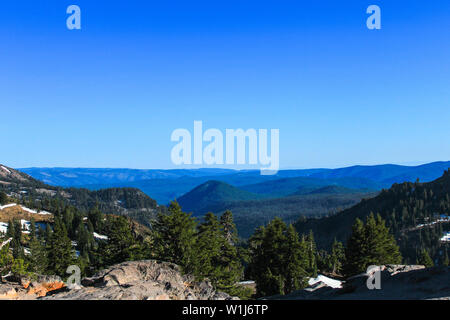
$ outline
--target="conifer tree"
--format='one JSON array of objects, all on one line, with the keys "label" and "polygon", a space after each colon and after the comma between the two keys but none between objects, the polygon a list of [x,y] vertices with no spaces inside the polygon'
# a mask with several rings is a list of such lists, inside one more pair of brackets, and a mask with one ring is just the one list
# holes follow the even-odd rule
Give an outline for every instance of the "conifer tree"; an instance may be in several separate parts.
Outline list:
[{"label": "conifer tree", "polygon": [[346,254],[345,275],[352,275],[364,272],[370,265],[399,264],[402,260],[399,249],[393,236],[389,233],[389,229],[385,225],[384,220],[378,215],[376,220],[372,213],[367,218],[365,226],[360,219],[356,219],[352,229],[352,233],[347,242]]},{"label": "conifer tree", "polygon": [[198,227],[197,239],[195,245],[196,267],[195,273],[199,279],[207,278],[211,281],[215,288],[231,294],[236,294],[238,291],[236,284],[240,279],[243,273],[243,267],[239,258],[237,249],[234,244],[235,239],[237,239],[236,231],[231,212],[227,212],[224,219],[222,216],[220,222],[213,213],[207,213],[202,222]]},{"label": "conifer tree", "polygon": [[106,224],[107,224],[107,233],[108,239],[105,245],[101,251],[104,254],[107,265],[110,265],[130,260],[134,260],[133,253],[133,249],[136,244],[134,238],[132,234],[130,225],[128,221],[125,217],[121,216],[116,217],[114,216],[108,216]]},{"label": "conifer tree", "polygon": [[285,223],[278,217],[270,222],[267,226],[258,228],[249,241],[251,256],[249,267],[249,275],[256,281],[257,296],[265,296],[279,294],[286,294],[301,288],[305,285],[308,272],[306,269],[314,268],[314,263],[311,263],[310,256],[315,255],[313,242],[313,238],[304,239],[300,243],[298,235],[292,226],[287,227]]},{"label": "conifer tree", "polygon": [[47,270],[47,263],[48,265],[47,256],[47,252],[44,243],[38,237],[34,237],[30,242],[30,252],[29,261],[31,271],[38,274],[44,274]]},{"label": "conifer tree", "polygon": [[56,217],[54,225],[54,229],[47,244],[48,250],[48,271],[59,276],[63,277],[67,276],[66,273],[67,267],[74,263],[75,254],[72,248],[72,244],[67,234],[67,230],[59,217]]},{"label": "conifer tree", "polygon": [[331,258],[331,272],[334,274],[339,274],[342,270],[343,265],[345,260],[345,249],[342,243],[338,241],[335,239],[333,244],[332,246],[330,260]]},{"label": "conifer tree", "polygon": [[198,227],[198,232],[195,247],[195,254],[196,258],[194,262],[196,266],[194,272],[197,277],[201,279],[206,277],[213,281],[216,286],[219,275],[219,271],[217,267],[219,257],[221,253],[221,249],[223,242],[222,240],[225,240],[221,231],[219,222],[217,218],[213,213],[210,212],[205,215],[204,220]]},{"label": "conifer tree", "polygon": [[188,214],[182,211],[180,206],[176,201],[172,201],[168,209],[168,213],[159,213],[156,221],[154,225],[154,249],[156,257],[159,259],[177,264],[181,266],[186,273],[190,272],[194,270],[195,266],[194,248],[197,222]]},{"label": "conifer tree", "polygon": [[220,219],[220,223],[222,226],[223,231],[226,239],[230,244],[235,244],[237,241],[237,232],[236,225],[234,224],[232,212],[230,210],[226,210],[222,215]]},{"label": "conifer tree", "polygon": [[4,205],[8,203],[8,197],[5,192],[1,191],[0,192],[0,205]]},{"label": "conifer tree", "polygon": [[288,228],[286,234],[286,240],[284,256],[285,270],[285,282],[284,289],[285,293],[289,293],[293,291],[298,290],[306,286],[306,280],[308,267],[310,267],[309,260],[310,259],[306,254],[305,246],[300,243],[299,236],[292,224]]},{"label": "conifer tree", "polygon": [[418,258],[417,264],[418,263],[419,265],[423,265],[428,268],[435,266],[434,265],[434,263],[429,254],[427,250],[423,249],[422,249]]}]

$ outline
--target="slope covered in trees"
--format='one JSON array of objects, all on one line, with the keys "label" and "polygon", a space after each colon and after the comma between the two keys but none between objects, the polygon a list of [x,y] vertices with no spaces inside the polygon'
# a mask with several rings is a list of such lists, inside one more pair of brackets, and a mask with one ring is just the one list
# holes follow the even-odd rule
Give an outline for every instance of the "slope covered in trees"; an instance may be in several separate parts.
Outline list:
[{"label": "slope covered in trees", "polygon": [[349,228],[356,218],[365,219],[370,213],[379,214],[385,220],[387,225],[398,241],[402,253],[408,263],[415,263],[423,250],[427,251],[434,261],[442,260],[449,251],[448,243],[440,241],[444,230],[450,230],[450,222],[448,218],[450,211],[450,174],[447,170],[442,177],[429,183],[411,182],[400,184],[395,184],[388,190],[383,190],[378,196],[371,199],[363,200],[358,204],[333,216],[321,219],[301,219],[296,223],[296,227],[299,232],[306,232],[311,229],[317,235],[318,243],[322,248],[329,248],[335,238],[344,242],[349,236]]},{"label": "slope covered in trees", "polygon": [[87,189],[54,187],[46,184],[31,177],[26,174],[11,168],[5,168],[9,171],[0,170],[0,193],[9,194],[20,202],[31,207],[41,210],[46,210],[52,212],[64,206],[73,206],[82,211],[86,211],[96,206],[103,212],[131,217],[142,224],[149,226],[151,221],[156,215],[159,210],[156,201],[151,198],[138,189],[128,188],[114,188],[91,191]]}]

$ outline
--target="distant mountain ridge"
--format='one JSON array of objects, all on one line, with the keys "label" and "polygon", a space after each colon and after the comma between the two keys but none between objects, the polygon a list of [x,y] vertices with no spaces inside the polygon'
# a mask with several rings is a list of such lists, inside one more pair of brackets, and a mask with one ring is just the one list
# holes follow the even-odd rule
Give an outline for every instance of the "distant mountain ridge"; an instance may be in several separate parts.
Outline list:
[{"label": "distant mountain ridge", "polygon": [[162,170],[77,168],[30,168],[18,169],[49,185],[67,187],[82,187],[93,190],[115,187],[125,187],[138,188],[161,204],[165,204],[174,199],[180,197],[194,188],[208,181],[215,180],[223,182],[247,191],[272,197],[282,197],[291,194],[303,194],[313,190],[319,185],[323,187],[331,185],[336,185],[352,189],[380,190],[384,188],[389,188],[394,183],[413,182],[419,179],[423,182],[431,181],[441,176],[446,169],[450,168],[450,162],[437,162],[416,166],[410,166],[394,165],[354,166],[336,169],[314,169],[280,170],[277,175],[269,176],[261,176],[259,170],[240,170],[207,168],[201,169],[182,169]]}]

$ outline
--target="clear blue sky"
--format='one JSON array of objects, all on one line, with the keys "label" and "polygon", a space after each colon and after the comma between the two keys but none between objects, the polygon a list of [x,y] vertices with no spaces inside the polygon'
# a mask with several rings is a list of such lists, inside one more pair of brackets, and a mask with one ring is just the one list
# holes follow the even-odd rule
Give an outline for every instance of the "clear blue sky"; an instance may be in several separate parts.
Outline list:
[{"label": "clear blue sky", "polygon": [[[202,120],[206,128],[280,128],[280,164],[282,168],[331,167],[360,164],[425,162],[450,159],[450,1],[403,1],[260,1],[247,0],[187,1],[35,1],[3,1],[0,10],[0,162],[13,167],[46,166],[163,168],[173,167],[170,160],[171,132],[178,127],[192,129],[194,120]],[[71,4],[80,5],[82,12],[82,31],[69,31],[66,27],[66,7]],[[382,12],[382,30],[373,31],[366,29],[366,8],[371,4],[380,5]]]}]

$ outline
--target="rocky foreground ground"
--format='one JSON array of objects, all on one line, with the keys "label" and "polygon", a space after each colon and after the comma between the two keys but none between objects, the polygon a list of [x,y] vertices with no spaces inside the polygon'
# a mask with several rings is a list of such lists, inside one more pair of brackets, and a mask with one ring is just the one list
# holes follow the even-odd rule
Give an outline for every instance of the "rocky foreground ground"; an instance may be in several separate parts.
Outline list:
[{"label": "rocky foreground ground", "polygon": [[41,278],[36,281],[16,283],[6,283],[0,284],[0,299],[7,299],[26,300],[33,299],[56,300],[172,300],[226,300],[237,299],[221,292],[216,292],[209,281],[195,281],[192,276],[181,274],[179,266],[171,263],[148,260],[142,261],[126,262],[111,267],[90,278],[83,279],[80,287],[73,289],[67,289],[58,277],[48,278]]},{"label": "rocky foreground ground", "polygon": [[[205,300],[225,300],[238,299],[221,292],[216,292],[209,281],[195,281],[192,276],[182,274],[178,265],[152,260],[127,262],[116,265],[104,270],[92,277],[83,279],[80,287],[72,289],[68,289],[60,278],[52,276],[41,276],[32,281],[23,280],[19,282],[12,282],[0,283],[0,299],[25,300],[37,299],[50,300]],[[424,266],[404,265],[387,265],[381,267],[380,281],[381,289],[368,290],[367,285],[367,279],[373,276],[373,272],[366,273],[355,276],[343,281],[341,287],[331,287],[329,283],[319,281],[304,290],[300,290],[284,296],[272,296],[265,299],[297,300],[310,299],[331,300],[414,299],[435,299],[450,300],[450,267],[425,268]]]},{"label": "rocky foreground ground", "polygon": [[367,279],[374,276],[372,272],[361,274],[350,278],[343,282],[341,288],[333,288],[322,282],[318,282],[304,290],[300,290],[284,296],[273,296],[266,299],[289,300],[303,300],[307,299],[332,300],[420,300],[429,299],[450,300],[450,267],[442,267],[428,268],[418,265],[387,265],[381,267],[380,283],[381,289],[375,289],[369,290],[367,286]]}]

